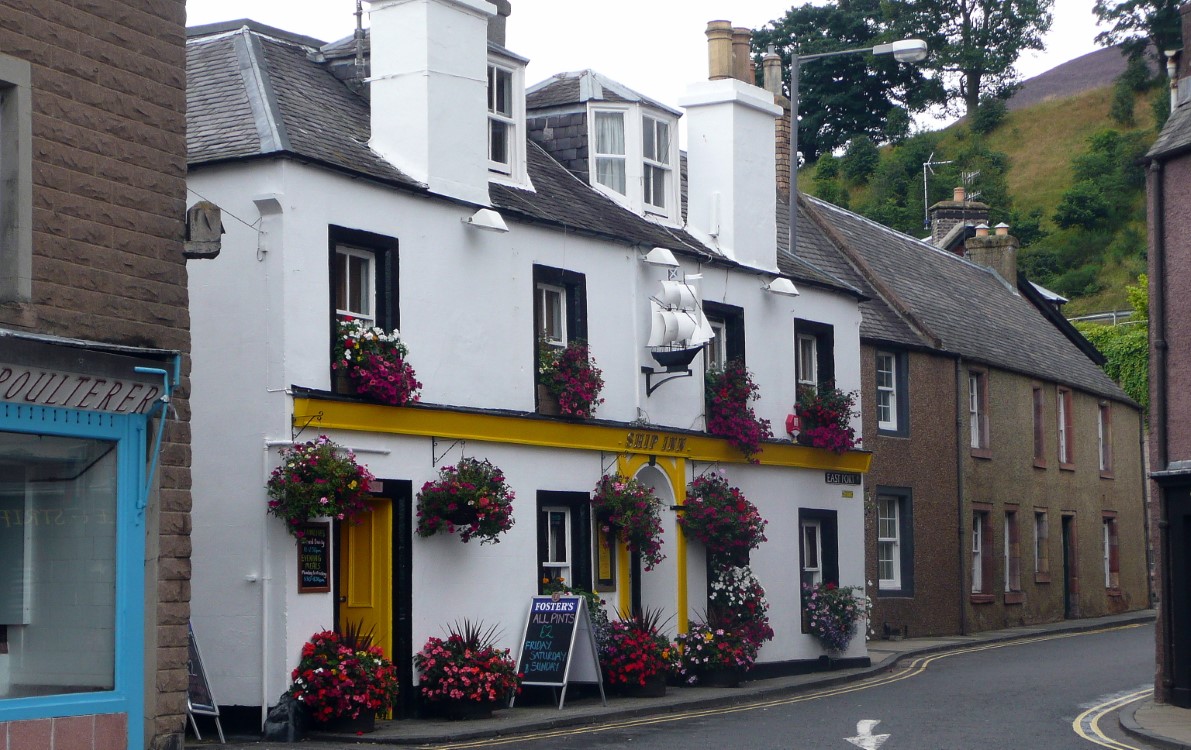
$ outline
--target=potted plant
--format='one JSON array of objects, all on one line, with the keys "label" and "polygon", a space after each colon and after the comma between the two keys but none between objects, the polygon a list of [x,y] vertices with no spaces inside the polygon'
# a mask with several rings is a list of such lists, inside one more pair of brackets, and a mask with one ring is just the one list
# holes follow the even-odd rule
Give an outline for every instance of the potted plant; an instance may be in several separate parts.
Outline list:
[{"label": "potted plant", "polygon": [[382,328],[349,316],[339,321],[332,368],[346,375],[358,393],[390,405],[401,406],[418,401],[421,386],[412,367],[407,362],[408,350],[396,330],[387,332]]},{"label": "potted plant", "polygon": [[756,463],[755,455],[761,452],[761,442],[772,437],[769,420],[759,419],[748,402],[759,398],[759,391],[750,374],[740,359],[727,362],[722,370],[709,370],[705,376],[705,394],[707,430],[709,434],[725,438],[742,452],[750,462]]},{"label": "potted plant", "polygon": [[592,502],[604,532],[614,531],[619,539],[631,550],[640,554],[645,571],[651,570],[666,557],[661,551],[662,541],[662,529],[660,515],[661,503],[650,488],[634,478],[626,478],[618,474],[612,476],[606,475],[600,478],[593,493]]},{"label": "potted plant", "polygon": [[666,693],[666,679],[675,667],[677,652],[668,638],[661,632],[664,626],[660,610],[648,609],[628,617],[621,613],[620,618],[609,623],[604,637],[598,648],[600,665],[611,687],[633,697],[660,697]]},{"label": "potted plant", "polygon": [[291,674],[292,683],[288,694],[305,706],[313,721],[332,731],[372,731],[377,713],[391,711],[398,697],[398,674],[394,664],[385,658],[380,648],[372,643],[372,631],[362,632],[359,624],[349,624],[342,633],[329,630],[315,633],[303,647],[300,662]]},{"label": "potted plant", "polygon": [[857,623],[863,618],[867,621],[871,607],[871,602],[859,586],[840,587],[831,582],[812,585],[804,584],[802,588],[802,600],[808,629],[829,652],[840,653],[846,650],[856,630]]},{"label": "potted plant", "polygon": [[712,687],[737,687],[744,674],[755,664],[758,648],[757,644],[740,630],[735,630],[727,623],[717,622],[709,615],[710,622],[693,623],[687,633],[678,635],[674,641],[681,649],[677,671],[679,678],[688,685],[700,685]]},{"label": "potted plant", "polygon": [[857,392],[844,393],[835,387],[833,382],[816,389],[805,385],[799,387],[795,409],[800,425],[798,442],[837,453],[842,453],[855,447],[860,441],[850,423],[854,413]]},{"label": "potted plant", "polygon": [[596,408],[605,401],[599,395],[604,385],[601,371],[590,356],[586,342],[572,341],[564,348],[556,347],[544,342],[539,342],[539,356],[538,383],[557,400],[560,415],[590,419]]},{"label": "potted plant", "polygon": [[352,522],[367,509],[368,489],[374,477],[365,466],[356,462],[354,453],[333,442],[324,434],[315,439],[281,450],[281,464],[273,470],[266,485],[268,497],[268,512],[284,520],[290,533],[301,539],[300,525],[313,518],[327,516]]},{"label": "potted plant", "polygon": [[568,585],[563,577],[547,575],[542,578],[542,594],[547,595],[558,594],[562,596],[580,596],[586,599],[588,616],[593,637],[598,649],[601,645],[606,634],[609,624],[609,617],[605,608],[606,601],[597,594],[582,587]]},{"label": "potted plant", "polygon": [[513,527],[512,504],[515,494],[509,487],[501,470],[487,460],[464,457],[454,466],[447,466],[440,469],[438,480],[425,483],[417,495],[417,534],[427,538],[441,531],[451,534],[458,532],[462,541],[466,543],[474,537],[480,539],[481,544],[500,542],[499,536]]},{"label": "potted plant", "polygon": [[677,521],[686,535],[702,543],[713,558],[723,557],[735,564],[747,564],[749,552],[767,540],[764,531],[767,521],[761,517],[755,505],[748,501],[739,489],[730,485],[721,473],[712,473],[696,477],[686,488],[686,499]]},{"label": "potted plant", "polygon": [[520,692],[520,676],[508,649],[500,649],[495,644],[495,627],[485,627],[482,622],[465,621],[449,628],[447,638],[430,637],[420,652],[414,656],[414,663],[419,673],[420,691],[423,698],[436,706],[450,719],[490,717],[492,710],[506,704],[509,698]]},{"label": "potted plant", "polygon": [[749,567],[722,567],[715,571],[708,586],[708,618],[732,631],[740,632],[742,636],[752,642],[757,650],[766,642],[774,638],[774,632],[770,624],[768,614],[769,606],[765,596],[765,591]]}]

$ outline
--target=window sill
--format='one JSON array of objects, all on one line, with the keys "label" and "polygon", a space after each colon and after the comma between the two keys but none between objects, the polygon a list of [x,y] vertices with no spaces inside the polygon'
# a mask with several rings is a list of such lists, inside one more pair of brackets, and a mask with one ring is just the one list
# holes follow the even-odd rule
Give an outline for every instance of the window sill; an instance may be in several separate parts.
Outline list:
[{"label": "window sill", "polygon": [[1010,592],[1005,592],[1004,597],[1004,603],[1007,605],[1020,605],[1024,603],[1024,593],[1020,591],[1012,591]]},{"label": "window sill", "polygon": [[977,593],[970,593],[970,602],[973,604],[990,604],[995,602],[995,595],[991,594]]},{"label": "window sill", "polygon": [[973,458],[986,459],[992,459],[993,455],[991,449],[987,448],[971,448],[971,455]]},{"label": "window sill", "polygon": [[879,437],[898,438],[907,439],[909,436],[908,431],[903,430],[879,428],[877,434]]},{"label": "window sill", "polygon": [[1105,593],[1111,598],[1122,598],[1124,595],[1123,591],[1119,588],[1108,588]]},{"label": "window sill", "polygon": [[1040,572],[1036,572],[1034,575],[1034,579],[1035,583],[1045,584],[1049,584],[1051,581],[1051,574],[1048,572],[1044,573]]},{"label": "window sill", "polygon": [[1099,475],[1101,479],[1115,480],[1115,476],[1114,472],[1110,470],[1102,470]]},{"label": "window sill", "polygon": [[1074,463],[1066,463],[1060,462],[1059,467],[1060,471],[1065,471],[1074,472],[1076,468]]},{"label": "window sill", "polygon": [[1033,462],[1033,467],[1040,469],[1047,469],[1048,465],[1045,459],[1041,459],[1035,458]]}]

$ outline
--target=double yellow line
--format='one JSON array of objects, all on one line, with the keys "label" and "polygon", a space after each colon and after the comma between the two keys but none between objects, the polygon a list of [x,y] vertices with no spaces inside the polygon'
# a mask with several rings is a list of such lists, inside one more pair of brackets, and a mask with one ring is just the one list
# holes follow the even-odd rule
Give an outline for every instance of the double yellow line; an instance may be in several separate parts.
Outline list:
[{"label": "double yellow line", "polygon": [[[713,708],[684,711],[660,715],[502,737],[454,743],[423,746],[437,750],[457,750],[492,747],[545,739],[613,731],[645,726],[651,726],[719,715],[726,715],[789,705],[866,690],[902,681],[919,675],[935,662],[945,658],[1009,647],[1073,637],[1097,634],[1141,627],[1140,623],[1121,626],[1012,640],[952,650],[916,658],[886,674],[839,686],[796,695]],[[1123,697],[1119,697],[1084,712],[1072,725],[1076,733],[1094,743],[1117,750],[1141,750],[1111,739],[1100,732],[1098,725],[1099,718],[1139,698],[1148,692],[1144,690]],[[1101,711],[1090,719],[1089,733],[1082,729],[1085,718]]]},{"label": "double yellow line", "polygon": [[1129,694],[1116,697],[1084,711],[1072,722],[1072,728],[1077,735],[1095,744],[1115,750],[1141,750],[1134,746],[1123,743],[1106,736],[1099,726],[1100,719],[1122,708],[1151,694],[1153,688],[1146,688]]}]

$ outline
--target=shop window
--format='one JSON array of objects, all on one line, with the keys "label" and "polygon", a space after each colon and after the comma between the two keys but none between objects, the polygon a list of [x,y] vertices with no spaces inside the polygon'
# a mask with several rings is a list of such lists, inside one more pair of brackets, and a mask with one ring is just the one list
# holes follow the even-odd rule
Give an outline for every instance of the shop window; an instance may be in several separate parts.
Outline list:
[{"label": "shop window", "polygon": [[798,387],[809,387],[816,390],[821,386],[825,386],[834,382],[835,374],[834,349],[834,334],[833,327],[829,325],[801,319],[795,319],[795,368]]},{"label": "shop window", "polygon": [[726,363],[734,360],[745,361],[745,341],[744,310],[739,307],[712,302],[703,302],[703,311],[715,335],[705,346],[705,366],[707,370],[722,370]]},{"label": "shop window", "polygon": [[31,296],[32,256],[32,142],[31,71],[29,62],[0,53],[0,301],[11,302],[28,301]]},{"label": "shop window", "polygon": [[578,587],[592,592],[592,528],[589,497],[586,493],[539,491],[537,495],[537,535],[539,570],[539,592],[552,580],[561,579],[566,587]]},{"label": "shop window", "polygon": [[0,656],[0,698],[27,698],[114,690],[116,683],[116,643],[121,642],[118,628],[128,628],[123,635],[130,642],[139,623],[122,624],[117,614],[120,591],[117,538],[121,509],[117,494],[120,463],[116,440],[0,432],[0,581],[0,625],[6,633],[6,655]]},{"label": "shop window", "polygon": [[1058,451],[1060,465],[1060,469],[1067,470],[1074,470],[1074,448],[1073,411],[1073,395],[1071,389],[1060,386],[1057,390],[1057,403]]}]

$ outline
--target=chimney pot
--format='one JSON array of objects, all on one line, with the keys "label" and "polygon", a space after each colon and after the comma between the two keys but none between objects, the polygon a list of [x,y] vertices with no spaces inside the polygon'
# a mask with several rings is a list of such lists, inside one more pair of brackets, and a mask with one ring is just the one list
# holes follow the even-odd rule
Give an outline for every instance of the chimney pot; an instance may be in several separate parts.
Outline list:
[{"label": "chimney pot", "polygon": [[989,228],[987,224],[981,223],[976,226],[976,237],[985,237],[989,236]]},{"label": "chimney pot", "polygon": [[745,27],[733,27],[732,32],[733,70],[733,77],[750,85],[755,84],[755,77],[752,71],[751,46],[751,30]]},{"label": "chimney pot", "polygon": [[776,101],[784,98],[782,91],[782,68],[780,56],[771,48],[764,57],[762,62],[763,70],[763,85],[765,89],[774,95]]},{"label": "chimney pot", "polygon": [[966,189],[962,186],[958,186],[954,188],[953,195],[953,202],[961,202],[965,201],[966,195]]},{"label": "chimney pot", "polygon": [[994,227],[996,236],[1008,236],[1010,227],[1004,222],[1002,222]]},{"label": "chimney pot", "polygon": [[731,21],[722,20],[713,20],[708,23],[706,34],[708,41],[709,67],[709,79],[714,80],[732,78],[734,69],[733,36]]}]

